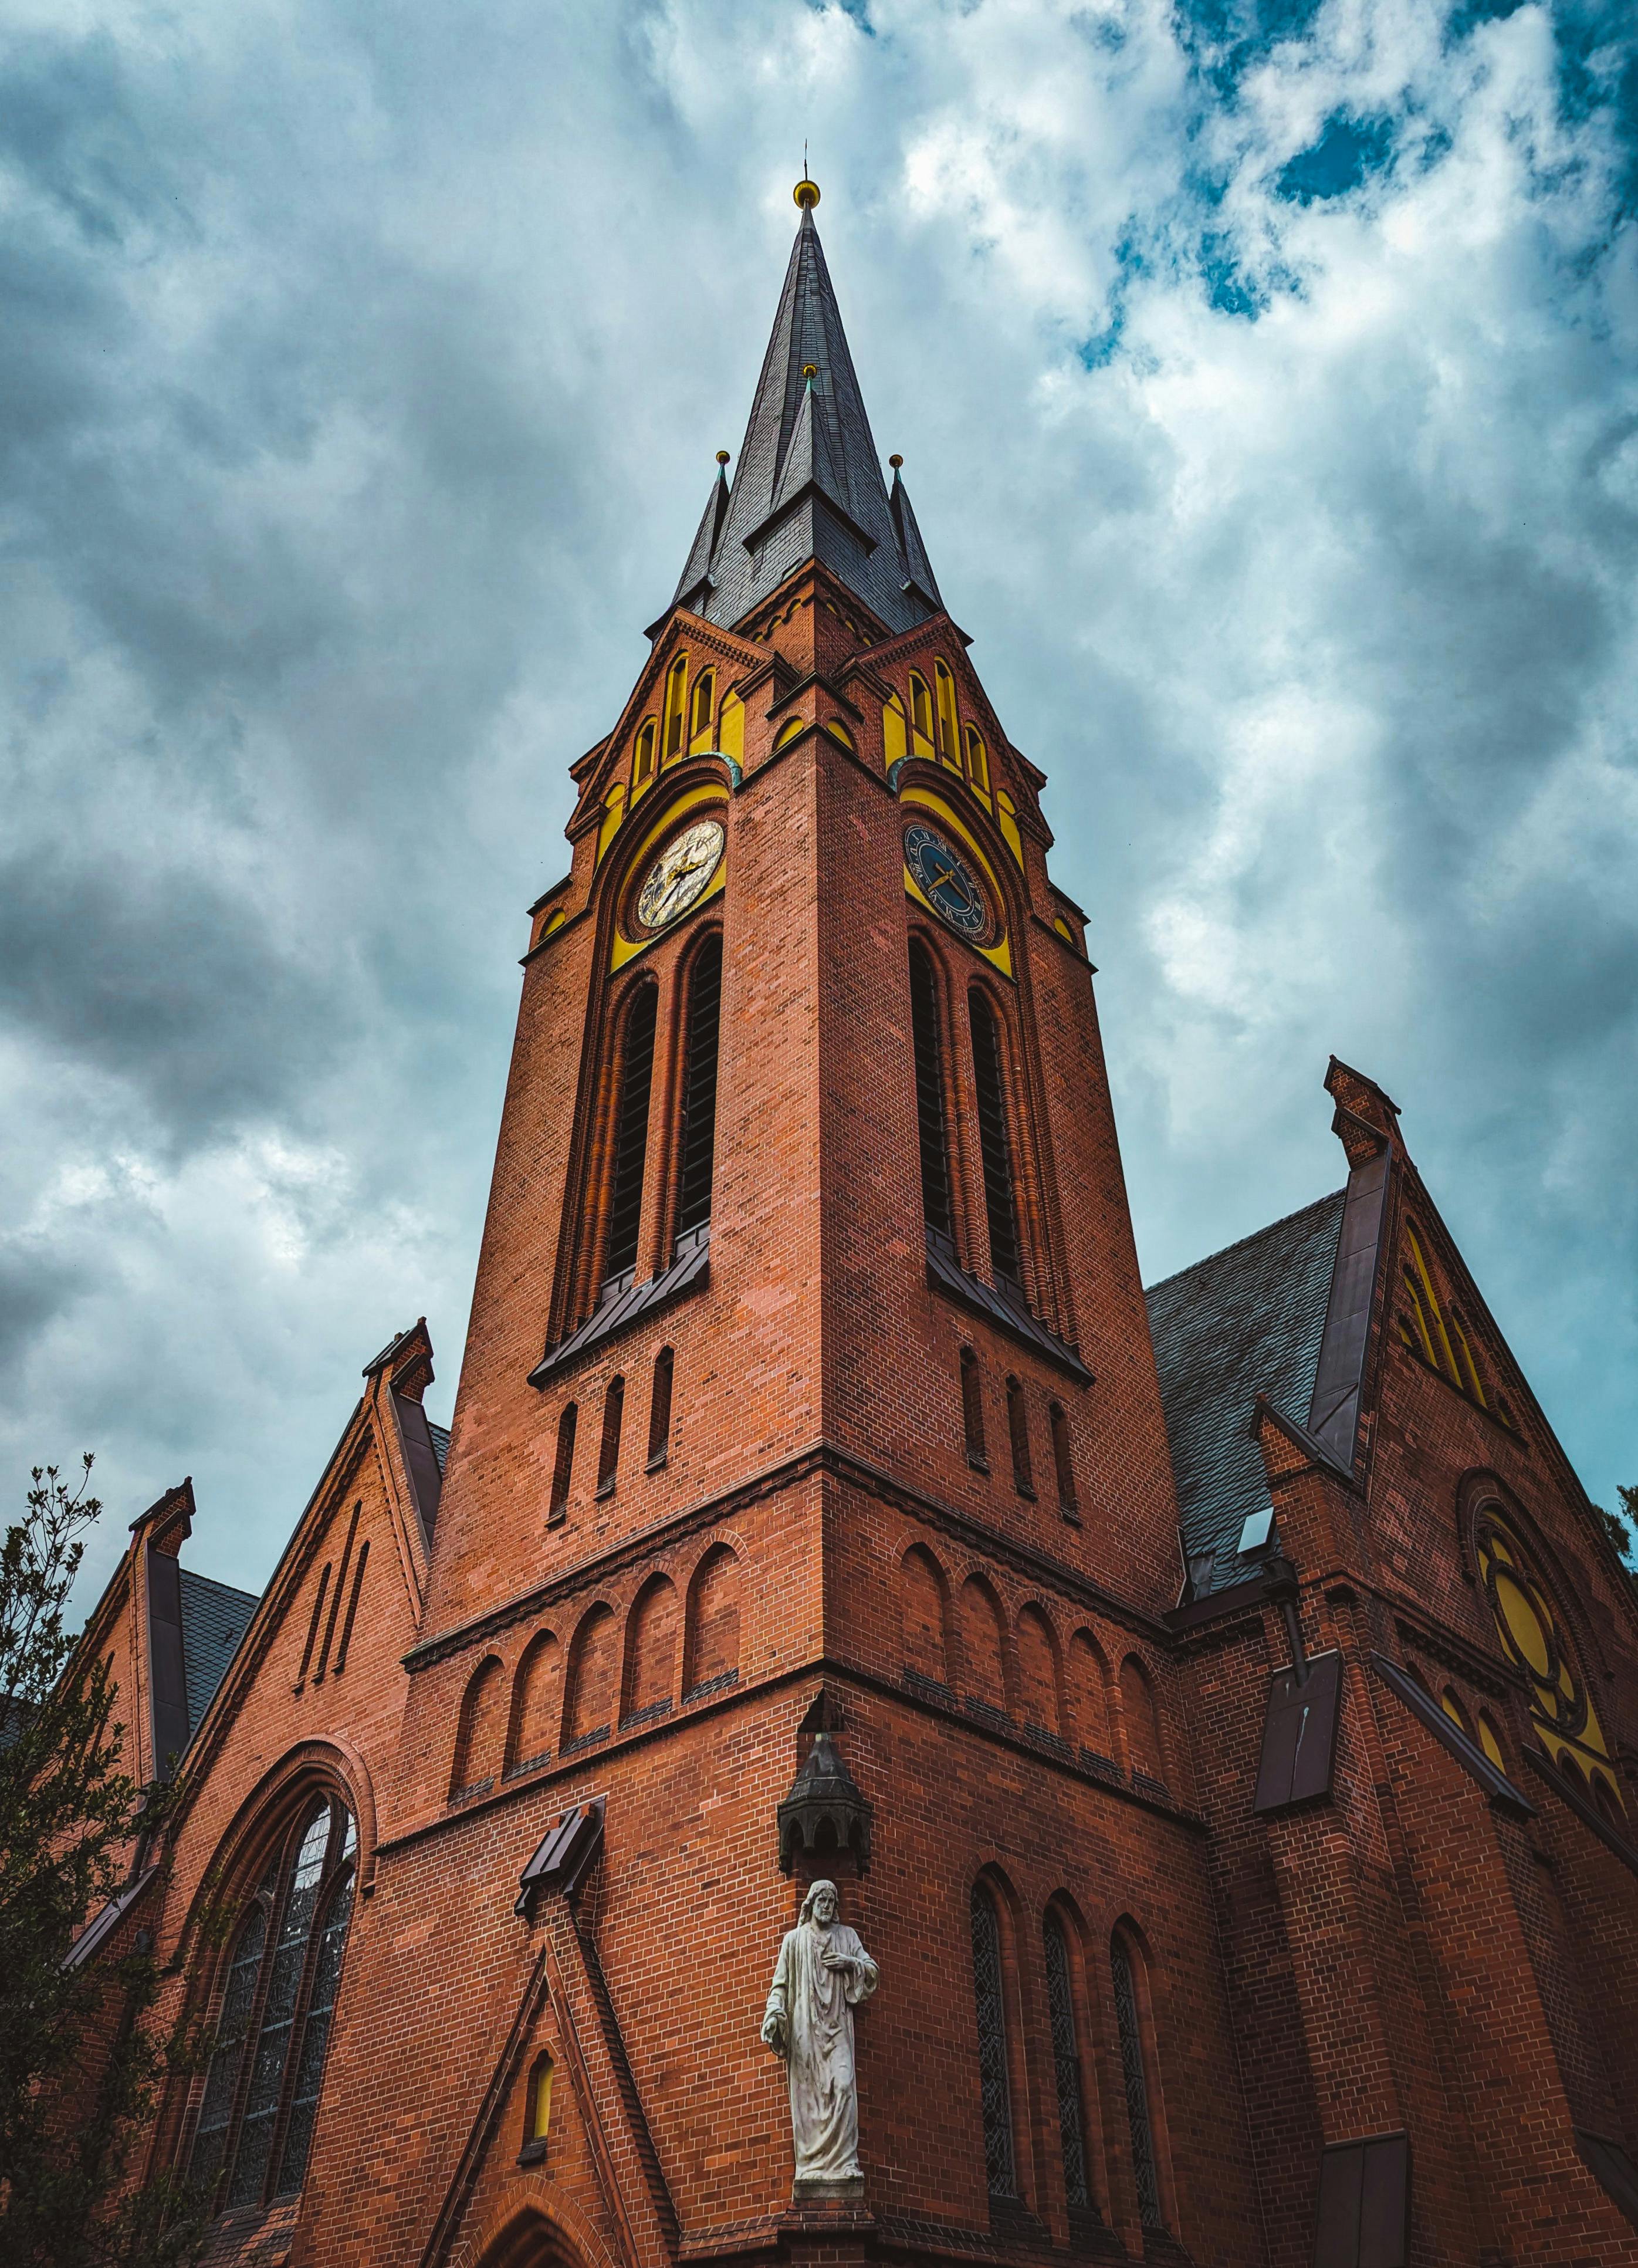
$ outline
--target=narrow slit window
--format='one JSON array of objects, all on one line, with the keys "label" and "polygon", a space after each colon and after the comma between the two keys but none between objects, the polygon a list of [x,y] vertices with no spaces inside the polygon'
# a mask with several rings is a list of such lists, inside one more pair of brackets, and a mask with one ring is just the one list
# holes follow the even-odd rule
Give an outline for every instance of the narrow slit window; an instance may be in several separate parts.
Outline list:
[{"label": "narrow slit window", "polygon": [[690,747],[709,747],[715,689],[714,672],[707,668],[696,680],[692,695],[689,739]]},{"label": "narrow slit window", "polygon": [[990,2197],[1011,2199],[1017,2196],[1008,2065],[1003,1977],[999,1922],[992,1896],[983,1884],[975,1884],[971,1897],[971,1925],[979,2053],[979,2076],[987,2183]]},{"label": "narrow slit window", "polygon": [[657,1352],[654,1366],[650,1398],[647,1459],[647,1469],[651,1471],[660,1469],[668,1460],[674,1372],[674,1351],[666,1346]]},{"label": "narrow slit window", "polygon": [[305,1681],[320,1626],[333,1571],[333,1563],[326,1563],[320,1575],[306,1638],[302,1653],[297,1683],[300,1684]]},{"label": "narrow slit window", "polygon": [[679,656],[673,663],[668,674],[665,706],[665,760],[668,762],[680,754],[682,749],[685,716],[687,666],[686,658]]},{"label": "narrow slit window", "polygon": [[1055,1475],[1060,1508],[1065,1513],[1075,1513],[1078,1507],[1069,1422],[1063,1404],[1055,1401],[1049,1405],[1049,1416]]},{"label": "narrow slit window", "polygon": [[657,731],[655,721],[651,718],[643,724],[637,736],[634,770],[634,783],[639,786],[652,778],[655,767],[655,747]]},{"label": "narrow slit window", "polygon": [[1015,1376],[1009,1376],[1006,1387],[1006,1401],[1009,1438],[1015,1489],[1019,1495],[1033,1499],[1036,1492],[1033,1484],[1025,1393],[1021,1381]]},{"label": "narrow slit window", "polygon": [[356,1563],[348,1606],[332,1673],[335,1676],[341,1675],[345,1668],[370,1550],[370,1543],[367,1538],[361,1545]]},{"label": "narrow slit window", "polygon": [[910,975],[913,1038],[922,1189],[926,1232],[954,1246],[937,981],[930,958],[920,943],[911,946]]},{"label": "narrow slit window", "polygon": [[930,745],[933,736],[932,708],[928,687],[921,675],[912,673],[909,681],[912,726],[914,733]]},{"label": "narrow slit window", "polygon": [[967,754],[969,776],[973,786],[987,796],[989,792],[989,776],[985,742],[976,730],[969,726],[966,732],[966,744]]},{"label": "narrow slit window", "polygon": [[968,1464],[981,1470],[988,1470],[983,1410],[982,1390],[978,1358],[971,1347],[962,1347],[959,1361],[962,1410],[966,1457]]},{"label": "narrow slit window", "polygon": [[657,987],[644,983],[628,1010],[616,1111],[606,1241],[603,1272],[605,1291],[630,1278],[636,1263],[643,1199],[657,997]]},{"label": "narrow slit window", "polygon": [[701,1240],[709,1229],[713,1194],[715,1123],[718,1073],[723,953],[721,932],[708,939],[694,961],[689,989],[685,1040],[675,1248],[679,1251]]},{"label": "narrow slit window", "polygon": [[1111,1964],[1123,2083],[1127,2105],[1134,2179],[1138,2197],[1141,2224],[1149,2230],[1164,2228],[1133,1965],[1129,1950],[1122,1939],[1117,1938],[1112,1946]]},{"label": "narrow slit window", "polygon": [[555,1524],[565,1519],[570,1490],[577,1418],[577,1405],[570,1401],[560,1415],[549,1504],[549,1521]]},{"label": "narrow slit window", "polygon": [[552,2058],[543,2051],[535,2060],[527,2084],[522,2156],[525,2161],[535,2161],[545,2156],[549,2135],[554,2070]]},{"label": "narrow slit window", "polygon": [[1088,2210],[1093,2205],[1088,2177],[1083,2097],[1069,1952],[1063,1924],[1055,1912],[1048,1912],[1044,1922],[1043,1938],[1052,2049],[1059,2117],[1060,2141],[1067,2201],[1070,2207]]},{"label": "narrow slit window", "polygon": [[992,1268],[995,1278],[1016,1290],[1021,1290],[1020,1253],[1000,1038],[993,1009],[981,990],[970,995],[970,1015],[981,1149]]},{"label": "narrow slit window", "polygon": [[603,1498],[613,1494],[616,1486],[623,1417],[625,1386],[623,1376],[617,1375],[610,1381],[605,1395],[601,1438],[599,1451],[597,1497]]}]

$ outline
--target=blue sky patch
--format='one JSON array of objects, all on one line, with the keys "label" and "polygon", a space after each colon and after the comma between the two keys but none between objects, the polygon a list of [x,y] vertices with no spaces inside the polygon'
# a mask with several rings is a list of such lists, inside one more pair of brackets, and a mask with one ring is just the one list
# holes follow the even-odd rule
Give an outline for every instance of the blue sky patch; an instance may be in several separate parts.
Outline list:
[{"label": "blue sky patch", "polygon": [[1337,114],[1328,120],[1317,143],[1288,161],[1277,179],[1277,193],[1282,196],[1305,204],[1341,195],[1360,186],[1369,174],[1385,170],[1392,154],[1392,127],[1386,118],[1362,121]]}]

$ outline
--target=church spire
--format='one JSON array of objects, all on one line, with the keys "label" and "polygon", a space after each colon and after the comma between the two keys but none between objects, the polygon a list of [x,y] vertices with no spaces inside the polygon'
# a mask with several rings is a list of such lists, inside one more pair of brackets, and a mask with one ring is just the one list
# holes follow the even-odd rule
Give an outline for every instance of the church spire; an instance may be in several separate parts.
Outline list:
[{"label": "church spire", "polygon": [[907,629],[941,608],[919,531],[896,474],[892,498],[885,482],[813,217],[819,189],[804,177],[794,194],[802,215],[731,488],[718,477],[672,600],[727,627],[739,621],[804,561],[816,558],[845,583],[890,631]]}]

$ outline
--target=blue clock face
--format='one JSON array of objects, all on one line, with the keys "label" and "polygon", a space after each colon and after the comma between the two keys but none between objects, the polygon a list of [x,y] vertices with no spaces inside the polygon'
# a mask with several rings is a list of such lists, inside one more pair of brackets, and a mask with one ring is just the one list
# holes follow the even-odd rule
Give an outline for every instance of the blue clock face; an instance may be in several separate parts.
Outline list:
[{"label": "blue clock face", "polygon": [[966,858],[931,828],[917,821],[907,827],[903,839],[906,866],[926,899],[943,921],[959,935],[976,944],[987,941],[992,931],[991,913],[981,886]]}]

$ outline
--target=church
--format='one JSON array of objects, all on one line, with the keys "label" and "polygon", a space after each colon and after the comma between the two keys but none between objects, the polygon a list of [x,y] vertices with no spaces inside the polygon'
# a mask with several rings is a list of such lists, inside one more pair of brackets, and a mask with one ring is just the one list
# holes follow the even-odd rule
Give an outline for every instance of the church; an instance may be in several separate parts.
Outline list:
[{"label": "church", "polygon": [[794,245],[738,462],[724,459],[644,667],[601,740],[574,762],[569,871],[528,909],[518,1020],[452,1432],[425,1413],[435,1351],[421,1321],[381,1350],[261,1596],[205,1580],[185,1563],[200,1506],[182,1481],[139,1518],[77,1657],[113,1662],[130,1771],[180,1783],[174,1810],[68,1958],[101,1961],[146,1931],[203,2052],[162,2091],[131,2175],[187,2174],[210,2199],[209,2262],[266,2268],[944,2268],[1140,2260],[1211,2268],[1458,2268],[1638,2261],[1638,1598],[1411,1158],[1396,1105],[1365,1071],[1316,1064],[1338,1152],[1334,1187],[1294,1214],[1144,1292],[1102,1054],[1085,914],[1051,878],[1044,774],[1013,745],[949,612],[899,467],[878,460],[804,180]]}]

